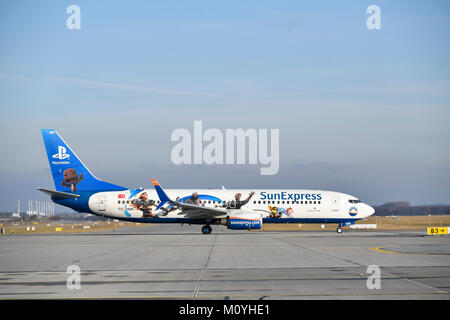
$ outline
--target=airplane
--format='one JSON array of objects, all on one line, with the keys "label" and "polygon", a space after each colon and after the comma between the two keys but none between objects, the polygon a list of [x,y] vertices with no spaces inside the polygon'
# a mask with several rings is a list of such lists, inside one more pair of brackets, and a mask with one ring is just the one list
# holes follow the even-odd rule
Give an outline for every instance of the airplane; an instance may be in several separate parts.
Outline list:
[{"label": "airplane", "polygon": [[[145,189],[141,188],[131,189],[103,181],[95,177],[54,129],[42,129],[41,132],[46,150],[56,190],[40,188],[38,190],[50,196],[53,202],[70,208],[80,213],[86,213],[118,220],[143,223],[174,223],[203,225],[202,234],[209,234],[213,231],[211,225],[223,225],[232,230],[255,230],[262,229],[263,223],[304,223],[337,224],[337,233],[343,233],[343,227],[353,224],[358,220],[371,216],[375,210],[355,197],[344,193],[330,191],[295,189],[263,189],[253,190],[231,189],[170,189],[164,190],[156,180],[152,179],[154,189]],[[240,195],[250,194],[246,200],[240,200]]]}]

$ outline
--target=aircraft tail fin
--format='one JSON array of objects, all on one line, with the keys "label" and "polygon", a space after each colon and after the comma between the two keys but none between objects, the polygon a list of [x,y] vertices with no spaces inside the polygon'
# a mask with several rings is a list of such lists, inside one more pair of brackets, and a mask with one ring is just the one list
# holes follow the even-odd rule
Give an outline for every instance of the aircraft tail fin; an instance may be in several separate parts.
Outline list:
[{"label": "aircraft tail fin", "polygon": [[83,163],[79,159],[66,143],[54,129],[42,129],[41,131],[48,158],[50,167],[53,177],[56,191],[69,193],[70,192],[75,193],[79,191],[114,191],[125,190],[126,188],[106,182],[102,181],[95,177]]}]

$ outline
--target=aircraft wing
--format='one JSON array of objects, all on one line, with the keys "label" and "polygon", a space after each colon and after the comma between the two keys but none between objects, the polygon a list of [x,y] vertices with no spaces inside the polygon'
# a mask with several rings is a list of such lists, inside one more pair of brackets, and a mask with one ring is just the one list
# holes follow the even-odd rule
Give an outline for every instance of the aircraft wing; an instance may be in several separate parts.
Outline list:
[{"label": "aircraft wing", "polygon": [[170,205],[178,207],[181,211],[178,215],[184,215],[184,217],[194,219],[201,219],[211,217],[215,217],[224,215],[228,212],[226,208],[216,208],[187,203],[176,201],[170,199],[156,180],[152,179],[153,184],[161,201],[156,210],[162,207],[164,204],[169,203]]},{"label": "aircraft wing", "polygon": [[226,215],[228,211],[226,208],[216,208],[197,205],[180,202],[175,202],[170,204],[176,206],[182,210],[179,214],[184,214],[186,218],[191,218],[196,219],[219,216]]}]

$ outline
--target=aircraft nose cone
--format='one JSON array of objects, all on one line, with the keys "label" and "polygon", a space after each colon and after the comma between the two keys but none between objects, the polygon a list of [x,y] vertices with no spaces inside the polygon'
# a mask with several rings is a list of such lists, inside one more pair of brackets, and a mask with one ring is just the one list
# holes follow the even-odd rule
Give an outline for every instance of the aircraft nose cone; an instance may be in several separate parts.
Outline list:
[{"label": "aircraft nose cone", "polygon": [[372,207],[368,205],[367,204],[369,216],[374,214],[375,213],[375,209]]}]

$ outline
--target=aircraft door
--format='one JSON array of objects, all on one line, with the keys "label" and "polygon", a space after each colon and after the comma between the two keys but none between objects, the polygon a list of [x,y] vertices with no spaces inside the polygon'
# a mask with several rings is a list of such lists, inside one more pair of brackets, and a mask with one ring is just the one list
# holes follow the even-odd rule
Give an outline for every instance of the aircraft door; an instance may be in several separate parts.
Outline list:
[{"label": "aircraft door", "polygon": [[104,195],[100,195],[98,198],[98,205],[99,211],[105,211],[106,209],[106,196]]},{"label": "aircraft door", "polygon": [[339,197],[337,196],[333,196],[332,199],[332,210],[334,211],[338,211],[339,209]]}]

